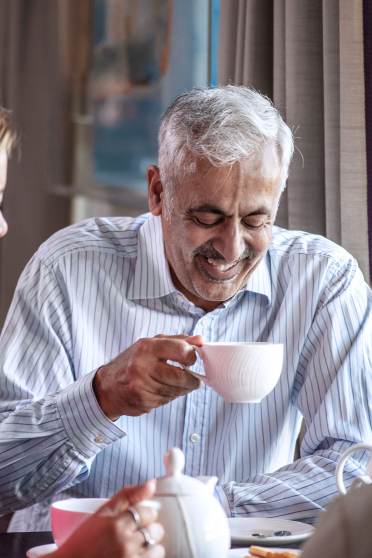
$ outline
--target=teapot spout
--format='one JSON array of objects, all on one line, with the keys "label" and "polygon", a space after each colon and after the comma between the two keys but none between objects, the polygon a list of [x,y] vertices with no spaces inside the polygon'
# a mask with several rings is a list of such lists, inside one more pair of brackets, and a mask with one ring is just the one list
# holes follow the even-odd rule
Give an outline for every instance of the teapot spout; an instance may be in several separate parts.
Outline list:
[{"label": "teapot spout", "polygon": [[205,484],[211,495],[213,495],[218,479],[218,477],[214,476],[197,476],[197,479],[203,483],[204,484]]}]

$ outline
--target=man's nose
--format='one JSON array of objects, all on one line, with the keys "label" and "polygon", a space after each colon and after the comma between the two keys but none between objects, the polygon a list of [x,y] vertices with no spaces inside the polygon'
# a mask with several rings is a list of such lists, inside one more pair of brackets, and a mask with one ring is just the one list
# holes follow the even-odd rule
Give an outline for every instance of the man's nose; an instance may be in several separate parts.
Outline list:
[{"label": "man's nose", "polygon": [[226,224],[219,237],[213,243],[214,248],[223,256],[226,262],[233,262],[239,260],[246,248],[246,244],[244,236],[244,232],[239,222],[231,222]]}]

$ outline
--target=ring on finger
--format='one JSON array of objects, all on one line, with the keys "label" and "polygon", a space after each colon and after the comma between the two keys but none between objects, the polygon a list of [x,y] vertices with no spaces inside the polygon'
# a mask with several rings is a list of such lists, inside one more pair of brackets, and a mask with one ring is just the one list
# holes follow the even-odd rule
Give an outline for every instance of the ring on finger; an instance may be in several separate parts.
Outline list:
[{"label": "ring on finger", "polygon": [[139,513],[136,508],[132,507],[128,507],[127,511],[130,515],[134,522],[137,529],[140,529],[141,525],[141,518]]},{"label": "ring on finger", "polygon": [[144,537],[144,541],[143,546],[146,547],[153,546],[157,543],[156,542],[151,536],[149,531],[145,528],[143,528],[139,529],[139,531],[143,536]]}]

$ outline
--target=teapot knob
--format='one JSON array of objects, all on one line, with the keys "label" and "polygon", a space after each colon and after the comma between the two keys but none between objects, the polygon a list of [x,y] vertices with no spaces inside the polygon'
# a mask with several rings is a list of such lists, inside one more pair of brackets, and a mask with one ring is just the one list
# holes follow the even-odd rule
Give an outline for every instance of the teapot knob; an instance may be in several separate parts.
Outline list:
[{"label": "teapot knob", "polygon": [[177,448],[173,448],[167,452],[164,457],[164,462],[166,470],[167,476],[170,476],[182,473],[185,463],[185,458],[184,454],[181,449]]}]

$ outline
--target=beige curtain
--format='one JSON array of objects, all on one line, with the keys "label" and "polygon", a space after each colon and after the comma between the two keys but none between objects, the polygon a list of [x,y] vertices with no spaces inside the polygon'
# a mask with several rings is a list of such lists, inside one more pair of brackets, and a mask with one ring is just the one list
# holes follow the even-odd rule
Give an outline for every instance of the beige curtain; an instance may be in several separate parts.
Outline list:
[{"label": "beige curtain", "polygon": [[58,229],[68,224],[70,219],[70,199],[56,196],[52,188],[68,179],[71,156],[69,151],[70,141],[69,129],[71,120],[70,93],[71,89],[59,50],[59,24],[58,12],[59,2],[46,0],[0,0],[0,103],[13,111],[14,121],[20,137],[20,154],[13,157],[10,165],[7,190],[4,198],[6,215],[9,225],[9,235],[0,242],[0,328],[7,311],[18,277],[26,262],[45,239]]},{"label": "beige curtain", "polygon": [[277,224],[293,229],[302,229],[321,234],[342,245],[356,257],[368,281],[369,275],[367,204],[363,51],[363,0],[221,0],[219,71],[220,82],[252,85],[272,98],[294,131],[298,150],[292,164],[287,190],[283,197]]}]

